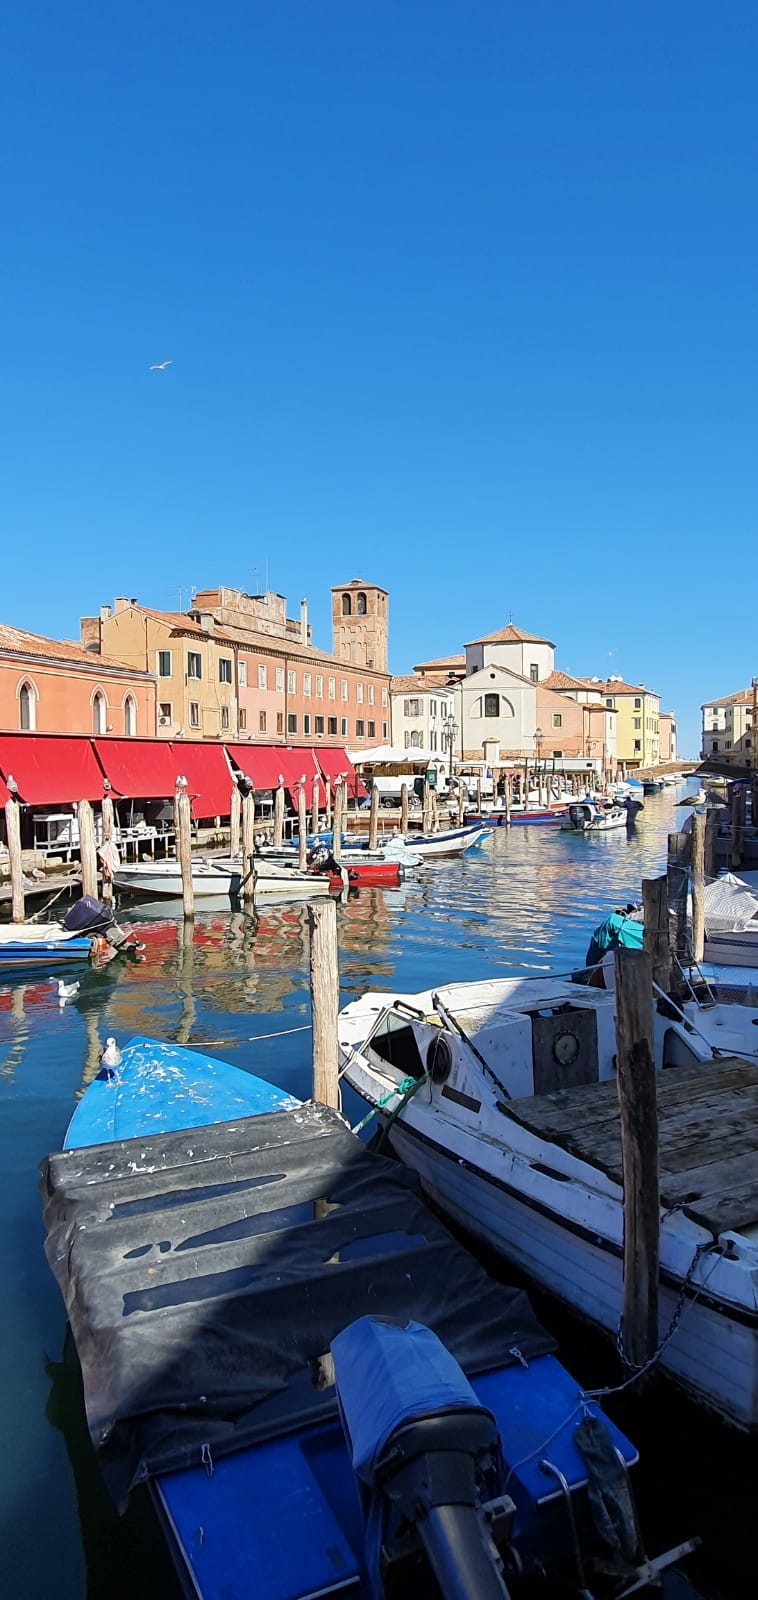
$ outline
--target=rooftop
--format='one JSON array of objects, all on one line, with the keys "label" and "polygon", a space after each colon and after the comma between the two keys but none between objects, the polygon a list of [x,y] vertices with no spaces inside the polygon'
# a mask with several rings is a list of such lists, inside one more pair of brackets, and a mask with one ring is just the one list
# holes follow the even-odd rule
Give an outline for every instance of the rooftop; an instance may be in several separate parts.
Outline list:
[{"label": "rooftop", "polygon": [[[538,687],[556,691],[563,689],[587,689],[587,680],[575,678],[559,670],[555,670],[539,682]],[[601,686],[595,685],[599,693]]]},{"label": "rooftop", "polygon": [[115,657],[101,656],[94,652],[86,650],[83,646],[67,641],[57,641],[5,624],[0,624],[0,651],[35,656],[53,661],[59,661],[74,665],[86,665],[91,668],[97,663],[102,670],[110,667],[148,677],[152,676]]},{"label": "rooftop", "polygon": [[439,673],[437,674],[427,674],[423,680],[414,675],[392,676],[390,683],[391,692],[404,692],[413,693],[436,692],[446,687],[446,674]]},{"label": "rooftop", "polygon": [[550,641],[541,636],[537,636],[520,629],[509,623],[506,627],[485,636],[481,636],[469,642],[470,644],[485,643],[538,643],[547,644],[554,649],[555,645]]}]

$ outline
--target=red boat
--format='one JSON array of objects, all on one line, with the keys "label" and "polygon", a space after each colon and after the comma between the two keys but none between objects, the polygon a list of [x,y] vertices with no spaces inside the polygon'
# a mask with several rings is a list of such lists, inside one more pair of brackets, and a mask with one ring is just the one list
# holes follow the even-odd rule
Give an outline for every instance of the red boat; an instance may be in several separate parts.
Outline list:
[{"label": "red boat", "polygon": [[[378,862],[374,861],[356,862],[352,857],[349,862],[344,863],[343,869],[347,874],[348,886],[371,886],[394,887],[400,884],[400,864],[390,861]],[[338,890],[344,886],[342,874],[329,871],[330,889]]]}]

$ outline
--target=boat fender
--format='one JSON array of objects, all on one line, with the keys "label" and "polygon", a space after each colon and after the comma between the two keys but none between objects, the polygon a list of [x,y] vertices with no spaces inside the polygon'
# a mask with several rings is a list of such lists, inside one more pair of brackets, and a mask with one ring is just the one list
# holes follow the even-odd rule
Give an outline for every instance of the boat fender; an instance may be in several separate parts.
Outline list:
[{"label": "boat fender", "polygon": [[587,1495],[589,1508],[595,1528],[604,1546],[611,1552],[613,1560],[623,1574],[635,1569],[646,1559],[641,1540],[634,1501],[626,1469],[620,1460],[608,1428],[600,1418],[586,1414],[574,1430],[574,1443],[587,1471],[588,1484]]}]

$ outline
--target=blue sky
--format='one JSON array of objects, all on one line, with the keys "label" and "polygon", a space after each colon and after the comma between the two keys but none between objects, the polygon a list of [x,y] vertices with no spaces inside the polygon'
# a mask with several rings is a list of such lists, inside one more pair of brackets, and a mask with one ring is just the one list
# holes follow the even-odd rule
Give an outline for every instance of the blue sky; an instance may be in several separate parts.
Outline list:
[{"label": "blue sky", "polygon": [[755,106],[758,16],[753,3],[474,0],[174,0],[89,3],[9,0],[4,13],[0,115],[4,145],[0,426],[3,566],[0,619],[52,635],[76,637],[79,616],[121,592],[170,609],[194,586],[271,584],[296,604],[307,595],[318,645],[329,648],[329,586],[358,575],[391,591],[391,667],[398,672],[512,620],[557,642],[559,665],[573,673],[617,672],[655,688],[678,713],[685,751],[697,750],[700,701],[745,686],[758,668],[753,642],[757,460],[758,127]]}]

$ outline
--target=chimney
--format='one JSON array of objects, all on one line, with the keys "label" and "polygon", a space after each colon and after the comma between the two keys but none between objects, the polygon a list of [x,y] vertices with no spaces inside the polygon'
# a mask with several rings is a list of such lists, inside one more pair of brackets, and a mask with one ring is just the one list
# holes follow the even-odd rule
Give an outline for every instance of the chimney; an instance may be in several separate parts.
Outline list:
[{"label": "chimney", "polygon": [[308,610],[307,599],[302,599],[300,603],[300,626],[301,644],[308,646]]},{"label": "chimney", "polygon": [[101,649],[101,617],[85,617],[80,619],[80,642],[85,649],[93,653],[100,653]]},{"label": "chimney", "polygon": [[117,615],[127,609],[132,602],[126,597],[116,597],[114,600],[114,605],[113,607],[114,615]]}]

